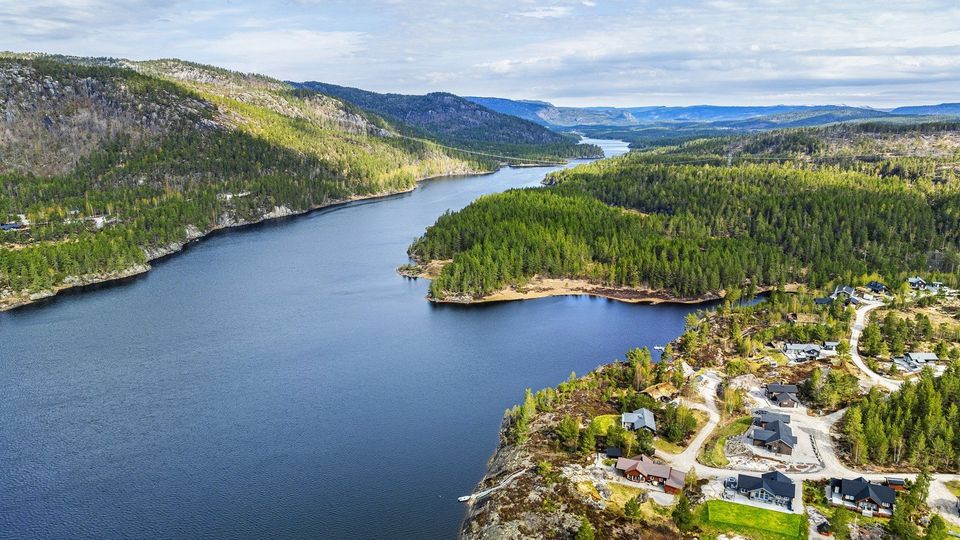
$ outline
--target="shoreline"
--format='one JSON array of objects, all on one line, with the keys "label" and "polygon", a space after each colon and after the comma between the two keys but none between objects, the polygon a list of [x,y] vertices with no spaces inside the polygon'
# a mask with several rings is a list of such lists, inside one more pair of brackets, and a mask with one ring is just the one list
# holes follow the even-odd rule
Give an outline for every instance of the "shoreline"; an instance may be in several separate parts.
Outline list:
[{"label": "shoreline", "polygon": [[676,297],[665,292],[642,288],[622,287],[614,287],[597,284],[581,279],[539,278],[533,277],[521,288],[509,287],[480,298],[464,297],[454,297],[442,299],[429,298],[430,301],[439,304],[479,304],[517,301],[560,296],[589,296],[627,303],[655,305],[664,304],[677,304],[694,305],[722,299],[724,295],[712,293],[694,297]]},{"label": "shoreline", "polygon": [[502,167],[494,170],[435,175],[418,179],[413,186],[407,189],[375,193],[367,195],[355,195],[341,199],[337,199],[299,211],[291,210],[285,206],[275,207],[255,220],[249,221],[238,221],[216,226],[206,231],[201,231],[191,225],[186,226],[187,233],[185,241],[152,248],[142,248],[146,255],[146,261],[120,270],[106,273],[69,276],[61,283],[52,288],[32,293],[18,294],[0,298],[0,313],[39,304],[57,297],[66,292],[80,292],[88,288],[112,284],[119,285],[131,279],[145,274],[152,270],[154,264],[181,253],[191,246],[213,235],[236,231],[279,221],[285,219],[306,216],[315,212],[333,209],[360,202],[371,202],[412,193],[424,182],[438,179],[489,175],[500,171]]},{"label": "shoreline", "polygon": [[[639,287],[619,287],[595,283],[581,278],[545,278],[535,275],[527,280],[524,285],[519,287],[511,285],[482,297],[475,297],[468,295],[451,295],[442,299],[435,298],[428,294],[425,298],[433,304],[473,305],[515,301],[564,296],[589,296],[633,304],[659,305],[663,304],[694,305],[718,301],[726,297],[726,290],[690,297],[677,297],[665,291]],[[435,279],[451,260],[433,260],[425,263],[413,258],[413,262],[397,267],[397,274],[410,279]],[[797,283],[788,283],[781,288],[785,292],[795,292],[801,285]],[[754,293],[758,295],[773,291],[776,287],[757,287]]]},{"label": "shoreline", "polygon": [[[676,297],[664,291],[636,287],[617,287],[594,283],[581,278],[544,278],[535,275],[521,287],[509,286],[480,298],[467,295],[458,295],[440,299],[427,295],[427,299],[434,304],[452,304],[467,305],[506,302],[563,296],[589,296],[628,303],[653,305],[664,304],[675,304],[694,305],[723,299],[725,292],[711,293],[693,297]],[[413,279],[423,278],[431,280],[437,277],[444,266],[453,261],[449,260],[436,260],[423,263],[415,260],[412,266],[405,265],[398,268],[397,272],[402,276]]]}]

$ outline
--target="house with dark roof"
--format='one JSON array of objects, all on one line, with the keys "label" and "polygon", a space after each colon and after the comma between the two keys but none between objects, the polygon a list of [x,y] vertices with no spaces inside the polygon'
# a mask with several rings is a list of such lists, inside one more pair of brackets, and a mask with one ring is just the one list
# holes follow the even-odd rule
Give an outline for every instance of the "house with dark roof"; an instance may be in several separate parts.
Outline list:
[{"label": "house with dark roof", "polygon": [[773,504],[792,509],[793,503],[796,493],[796,487],[793,481],[783,474],[777,471],[772,471],[758,477],[742,474],[738,475],[737,482],[737,491],[751,500]]},{"label": "house with dark roof", "polygon": [[622,472],[626,478],[633,481],[650,483],[662,487],[666,493],[677,493],[684,489],[686,474],[667,465],[658,463],[644,454],[633,458],[618,458],[615,469]]},{"label": "house with dark roof", "polygon": [[762,410],[754,411],[754,418],[753,425],[765,428],[770,424],[774,422],[779,421],[785,424],[789,424],[791,419],[789,415]]},{"label": "house with dark roof", "polygon": [[891,515],[895,505],[896,493],[893,488],[868,481],[861,477],[852,480],[831,478],[827,491],[827,496],[830,503],[836,506],[843,506],[868,515]]},{"label": "house with dark roof", "polygon": [[819,358],[821,354],[821,346],[813,343],[788,343],[784,345],[783,352],[786,357],[790,360],[796,362],[808,360],[815,360]]},{"label": "house with dark roof", "polygon": [[904,478],[890,477],[885,477],[885,484],[889,487],[895,491],[903,491],[907,489],[906,481]]},{"label": "house with dark roof", "polygon": [[656,425],[653,412],[645,408],[641,408],[629,413],[623,413],[621,416],[621,424],[624,429],[635,431],[641,429],[646,429],[653,433],[656,433]]},{"label": "house with dark roof", "polygon": [[765,390],[765,395],[768,400],[780,407],[797,407],[800,403],[797,397],[798,389],[797,385],[787,384],[767,384]]},{"label": "house with dark roof", "polygon": [[815,304],[818,305],[829,305],[833,303],[834,299],[834,298],[827,296],[829,297],[818,297],[814,299]]},{"label": "house with dark roof", "polygon": [[747,432],[747,439],[751,441],[754,446],[761,446],[768,450],[779,454],[792,455],[794,449],[798,442],[797,437],[793,434],[790,426],[780,420],[774,420],[763,427],[758,426],[754,426]]},{"label": "house with dark roof", "polygon": [[918,276],[914,276],[907,279],[908,284],[911,289],[918,290],[925,289],[927,286],[927,282]]},{"label": "house with dark roof", "polygon": [[873,280],[867,283],[866,286],[868,289],[877,294],[882,294],[887,293],[889,289],[886,285],[881,282]]},{"label": "house with dark roof", "polygon": [[823,350],[829,352],[836,352],[841,342],[835,341],[825,341],[823,346]]}]

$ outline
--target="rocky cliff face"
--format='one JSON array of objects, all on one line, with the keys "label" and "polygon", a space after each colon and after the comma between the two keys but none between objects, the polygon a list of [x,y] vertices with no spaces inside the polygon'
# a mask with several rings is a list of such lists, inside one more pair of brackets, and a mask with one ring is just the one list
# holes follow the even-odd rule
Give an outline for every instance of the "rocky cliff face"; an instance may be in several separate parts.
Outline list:
[{"label": "rocky cliff face", "polygon": [[189,124],[199,128],[203,122],[209,128],[217,127],[209,120],[215,109],[212,105],[169,88],[158,87],[152,92],[139,92],[137,78],[103,76],[95,68],[43,69],[34,64],[0,59],[0,171],[9,170],[42,176],[66,173],[73,169],[79,160],[88,156],[106,141],[121,137],[128,138],[132,144],[138,144]]}]

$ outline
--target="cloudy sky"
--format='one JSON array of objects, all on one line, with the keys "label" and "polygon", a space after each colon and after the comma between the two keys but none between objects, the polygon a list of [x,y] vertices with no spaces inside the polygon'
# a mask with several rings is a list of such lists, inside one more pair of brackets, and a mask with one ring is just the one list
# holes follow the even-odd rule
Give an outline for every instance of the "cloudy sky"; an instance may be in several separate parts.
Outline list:
[{"label": "cloudy sky", "polygon": [[318,80],[375,90],[414,93],[442,90],[460,94],[548,100],[561,105],[817,104],[834,103],[877,106],[960,101],[960,3],[956,0],[877,1],[807,0],[615,1],[605,0],[235,0],[0,0],[0,49],[139,59],[176,57],[294,80]]}]

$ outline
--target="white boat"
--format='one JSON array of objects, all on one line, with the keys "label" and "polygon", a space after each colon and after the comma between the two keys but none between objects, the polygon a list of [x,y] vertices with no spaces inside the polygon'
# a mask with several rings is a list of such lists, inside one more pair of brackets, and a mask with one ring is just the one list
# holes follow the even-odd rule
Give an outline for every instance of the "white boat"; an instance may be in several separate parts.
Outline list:
[{"label": "white boat", "polygon": [[468,496],[462,496],[458,498],[458,501],[461,502],[466,502],[470,500],[471,499],[471,495],[466,495]]},{"label": "white boat", "polygon": [[654,349],[655,350],[660,351],[664,351],[666,347],[659,345],[653,347]]}]

